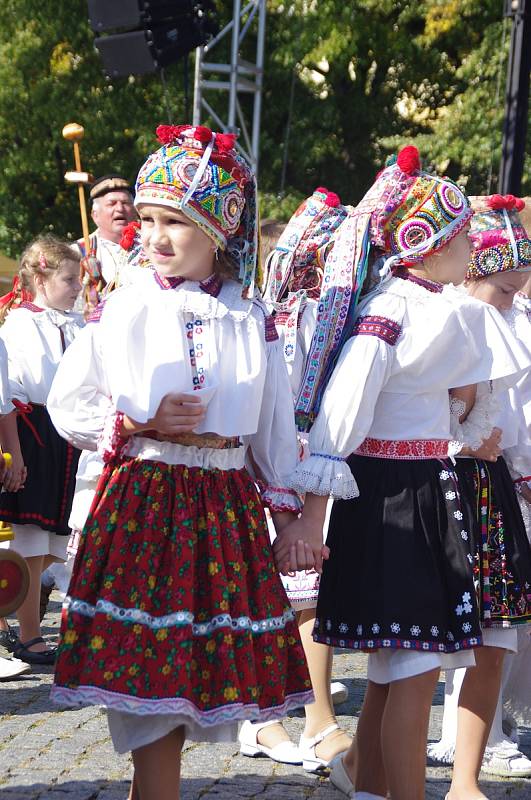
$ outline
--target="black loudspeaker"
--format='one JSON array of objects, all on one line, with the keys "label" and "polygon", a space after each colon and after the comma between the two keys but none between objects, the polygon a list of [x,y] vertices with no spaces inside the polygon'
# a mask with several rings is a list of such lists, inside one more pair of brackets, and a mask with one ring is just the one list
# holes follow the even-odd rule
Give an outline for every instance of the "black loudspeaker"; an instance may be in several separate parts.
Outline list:
[{"label": "black loudspeaker", "polygon": [[211,0],[136,0],[120,0],[113,2],[106,0],[88,0],[91,28],[98,33],[113,32],[109,35],[104,35],[95,39],[95,45],[99,52],[108,77],[118,77],[152,72],[176,61],[198,46],[206,43],[218,30],[214,4]]}]

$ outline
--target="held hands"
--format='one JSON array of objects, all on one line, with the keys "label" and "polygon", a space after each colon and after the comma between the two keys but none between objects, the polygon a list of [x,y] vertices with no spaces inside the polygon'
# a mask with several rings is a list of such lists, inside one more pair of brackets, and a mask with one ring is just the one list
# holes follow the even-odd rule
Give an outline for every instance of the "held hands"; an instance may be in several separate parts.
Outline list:
[{"label": "held hands", "polygon": [[493,462],[495,462],[502,452],[499,446],[502,436],[502,429],[494,427],[488,439],[484,439],[481,447],[471,453],[474,457]]},{"label": "held hands", "polygon": [[280,531],[273,544],[273,548],[276,565],[280,573],[285,575],[298,570],[308,570],[314,568],[318,573],[322,572],[323,561],[329,558],[329,548],[322,542],[322,525],[311,519],[305,518],[304,515],[294,520]]},{"label": "held hands", "polygon": [[523,482],[520,485],[519,492],[524,499],[528,504],[531,504],[531,489],[527,483]]},{"label": "held hands", "polygon": [[6,458],[9,454],[0,454],[0,482],[5,490],[11,492],[16,492],[23,488],[27,475],[27,469],[24,464],[21,452],[16,450],[11,457]]},{"label": "held hands", "polygon": [[206,408],[201,402],[200,398],[188,393],[170,393],[163,398],[155,415],[146,424],[141,424],[126,416],[123,421],[122,431],[123,435],[130,435],[147,430],[155,430],[164,435],[172,435],[193,432],[198,425],[202,422],[206,413]]}]

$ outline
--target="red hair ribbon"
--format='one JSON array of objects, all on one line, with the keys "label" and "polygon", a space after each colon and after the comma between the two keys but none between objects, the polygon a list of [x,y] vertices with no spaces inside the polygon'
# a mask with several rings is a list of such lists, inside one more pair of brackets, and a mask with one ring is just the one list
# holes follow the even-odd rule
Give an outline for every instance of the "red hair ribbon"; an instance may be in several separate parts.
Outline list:
[{"label": "red hair ribbon", "polygon": [[24,288],[21,288],[19,276],[15,275],[13,279],[13,283],[12,290],[8,293],[0,297],[0,308],[13,302],[18,299],[22,302],[30,302],[33,298],[32,294]]},{"label": "red hair ribbon", "polygon": [[29,403],[24,403],[17,399],[11,400],[17,411],[17,416],[20,416],[25,424],[26,424],[33,434],[39,446],[44,447],[44,444],[35,427],[29,418],[29,416],[33,410],[33,406]]}]

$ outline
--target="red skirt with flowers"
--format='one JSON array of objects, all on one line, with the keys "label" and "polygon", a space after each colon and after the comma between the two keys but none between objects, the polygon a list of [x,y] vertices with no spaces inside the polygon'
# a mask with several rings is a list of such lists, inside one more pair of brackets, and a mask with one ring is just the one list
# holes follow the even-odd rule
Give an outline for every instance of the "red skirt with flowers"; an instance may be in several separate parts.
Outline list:
[{"label": "red skirt with flowers", "polygon": [[263,720],[282,717],[290,709],[311,701],[311,686],[296,622],[273,562],[264,513],[252,479],[245,470],[220,470],[127,459],[105,467],[80,544],[64,611],[52,697],[65,704],[93,703],[136,714],[183,714],[203,727],[244,719]]}]

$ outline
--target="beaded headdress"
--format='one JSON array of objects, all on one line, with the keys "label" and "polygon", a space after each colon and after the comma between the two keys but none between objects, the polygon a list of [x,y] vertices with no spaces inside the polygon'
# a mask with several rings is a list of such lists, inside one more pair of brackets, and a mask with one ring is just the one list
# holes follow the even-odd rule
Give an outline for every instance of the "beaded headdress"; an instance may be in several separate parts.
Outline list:
[{"label": "beaded headdress", "polygon": [[367,202],[375,204],[371,217],[370,230],[371,245],[381,249],[387,256],[387,268],[399,263],[414,264],[444,247],[461,231],[471,218],[473,213],[468,198],[458,186],[447,177],[441,178],[422,172],[418,150],[413,146],[406,146],[377,177],[376,181],[360,205]]},{"label": "beaded headdress", "polygon": [[267,261],[267,277],[264,289],[264,299],[275,309],[277,325],[281,319],[284,330],[284,354],[287,362],[293,361],[295,354],[298,319],[307,299],[319,300],[322,292],[325,258],[334,233],[347,215],[347,211],[336,194],[320,187],[298,207],[289,221]]},{"label": "beaded headdress", "polygon": [[521,221],[518,212],[523,210],[526,202],[511,195],[492,195],[478,199],[476,211],[472,219],[470,235],[474,247],[466,276],[467,280],[476,280],[501,272],[510,271],[531,272],[531,242]]},{"label": "beaded headdress", "polygon": [[243,283],[243,296],[250,296],[254,293],[255,276],[258,259],[257,198],[255,177],[250,168],[235,150],[236,135],[215,133],[208,128],[200,126],[158,126],[157,135],[163,146],[149,156],[137,177],[135,204],[147,203],[167,206],[177,209],[201,228],[221,250],[226,250],[238,266],[238,278]]},{"label": "beaded headdress", "polygon": [[393,265],[414,264],[448,244],[466,225],[473,213],[468,198],[451,179],[432,176],[422,172],[418,150],[408,145],[379,173],[373,185],[355,208],[350,209],[334,235],[332,248],[326,259],[318,311],[318,322],[306,363],[302,384],[296,404],[296,419],[300,429],[308,431],[318,413],[323,395],[342,347],[351,332],[358,300],[366,278],[371,249],[376,249],[385,259],[381,273],[382,280],[391,276]]}]

